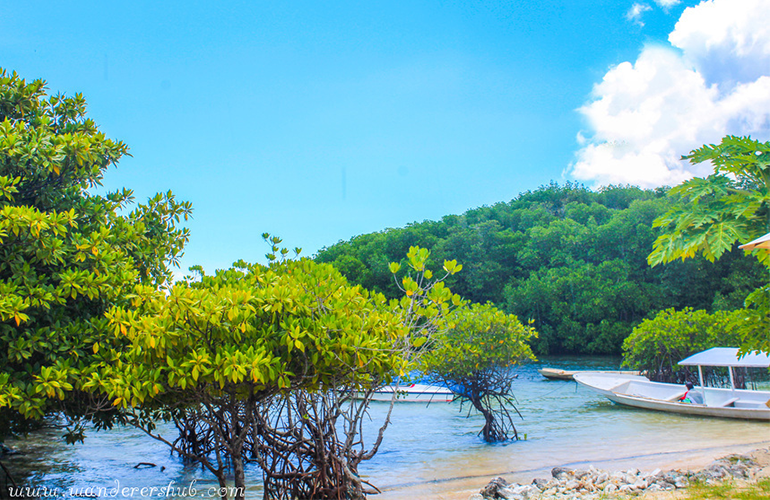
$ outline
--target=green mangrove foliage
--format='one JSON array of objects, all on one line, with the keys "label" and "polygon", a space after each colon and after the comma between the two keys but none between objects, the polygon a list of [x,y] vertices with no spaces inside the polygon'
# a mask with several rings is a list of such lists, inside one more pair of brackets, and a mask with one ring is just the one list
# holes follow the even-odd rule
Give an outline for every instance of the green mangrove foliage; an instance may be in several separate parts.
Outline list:
[{"label": "green mangrove foliage", "polygon": [[513,421],[513,413],[518,413],[513,401],[512,384],[515,376],[512,367],[521,362],[536,359],[527,343],[537,335],[532,327],[523,325],[516,316],[504,313],[488,303],[484,305],[474,304],[456,309],[446,319],[448,326],[437,334],[433,346],[424,356],[422,363],[425,373],[430,377],[441,381],[451,388],[463,402],[467,402],[484,417],[485,423],[480,433],[487,442],[506,441],[511,431],[517,440],[518,436]]},{"label": "green mangrove foliage", "polygon": [[[16,74],[0,70],[0,345],[0,439],[9,433],[24,431],[41,423],[41,418],[56,411],[74,419],[81,417],[105,418],[110,414],[98,412],[104,402],[82,393],[82,375],[96,355],[108,328],[105,313],[140,281],[153,288],[166,283],[170,276],[169,265],[178,259],[188,238],[188,231],[175,225],[190,215],[190,204],[177,202],[171,192],[157,196],[127,214],[133,198],[130,189],[101,196],[87,190],[99,185],[106,170],[128,152],[126,144],[108,139],[86,115],[86,101],[79,93],[73,97],[47,96],[44,80],[27,82]],[[77,425],[68,436],[69,440],[82,439],[82,431]]]},{"label": "green mangrove foliage", "polygon": [[[395,400],[391,400],[390,406],[378,429],[365,435],[362,431],[362,421],[368,418],[368,405],[376,389],[391,381],[391,375],[398,378],[393,381],[396,386],[410,370],[419,366],[420,355],[430,345],[448,310],[460,301],[442,281],[462,268],[454,262],[444,262],[444,272],[437,277],[425,266],[429,256],[428,250],[412,247],[406,257],[406,274],[398,282],[404,293],[400,299],[377,303],[390,314],[395,314],[402,328],[400,334],[392,336],[379,355],[395,356],[391,365],[392,372],[379,371],[365,384],[352,384],[346,371],[341,371],[339,377],[317,388],[299,388],[287,393],[282,392],[262,404],[255,430],[256,456],[263,469],[265,490],[270,497],[289,500],[296,498],[357,498],[380,491],[357,475],[358,466],[362,461],[370,459],[377,453],[389,424]],[[392,264],[390,268],[394,275],[401,275],[401,264]]]},{"label": "green mangrove foliage", "polygon": [[754,325],[753,329],[744,336],[740,345],[742,352],[760,351],[763,352],[770,352],[770,284],[766,284],[757,289],[748,296],[746,300],[746,310],[749,316],[750,323]]},{"label": "green mangrove foliage", "polygon": [[746,310],[720,311],[710,314],[705,311],[687,308],[680,311],[669,309],[659,312],[655,318],[642,321],[624,342],[624,366],[645,372],[650,379],[663,382],[682,383],[689,380],[694,383],[698,382],[697,369],[694,373],[690,367],[681,367],[677,365],[679,361],[695,353],[714,347],[734,346],[739,345],[746,333],[753,329]]},{"label": "green mangrove foliage", "polygon": [[406,344],[399,348],[411,363],[411,368],[419,366],[418,359],[421,354],[431,348],[438,332],[445,328],[445,317],[452,308],[461,305],[463,301],[458,294],[453,294],[445,282],[450,277],[460,272],[464,267],[455,260],[445,260],[442,265],[443,275],[436,278],[429,266],[431,252],[427,249],[417,246],[409,247],[405,261],[407,265],[405,274],[399,280],[398,276],[402,269],[402,264],[393,261],[389,266],[396,287],[400,290],[402,297],[398,300],[391,300],[391,306],[399,312],[402,322],[407,328],[408,335],[405,339]]},{"label": "green mangrove foliage", "polygon": [[[244,445],[256,418],[256,404],[283,391],[321,390],[343,384],[360,389],[389,380],[390,374],[404,370],[400,353],[392,348],[395,340],[406,332],[398,316],[387,310],[383,298],[351,285],[331,266],[305,260],[277,262],[268,267],[239,263],[235,268],[200,277],[200,281],[177,283],[167,294],[146,286],[138,286],[130,307],[114,307],[107,315],[116,335],[129,339],[128,347],[100,365],[91,382],[127,412],[140,411],[132,414],[134,423],[153,432],[152,419],[190,409],[207,422],[215,434],[215,442],[231,459],[236,488],[244,485],[242,459]],[[216,465],[206,454],[191,454],[178,447],[174,450],[200,462],[224,483],[228,470],[218,453]]]},{"label": "green mangrove foliage", "polygon": [[355,237],[322,250],[315,260],[331,263],[352,281],[396,299],[402,295],[388,268],[390,262],[399,261],[410,246],[418,245],[431,250],[429,265],[436,267],[444,260],[456,259],[464,264],[462,273],[448,277],[445,284],[464,298],[479,303],[493,302],[498,308],[533,323],[540,336],[531,344],[538,353],[620,353],[622,341],[641,320],[669,307],[713,310],[742,308],[746,296],[765,280],[764,268],[738,250],[729,251],[713,266],[703,256],[650,268],[646,259],[660,229],[651,228],[653,221],[671,208],[677,197],[667,197],[665,190],[643,190],[634,187],[612,186],[596,191],[574,184],[559,185],[553,184],[525,193],[510,202],[470,210],[465,213]]},{"label": "green mangrove foliage", "polygon": [[[361,498],[373,490],[357,473],[360,462],[374,457],[391,418],[389,413],[370,446],[365,446],[361,426],[373,391],[416,368],[421,354],[432,344],[447,312],[461,302],[442,281],[463,268],[454,261],[444,262],[444,274],[436,279],[426,265],[430,254],[426,249],[410,248],[406,260],[409,272],[400,279],[404,297],[388,301],[384,296],[350,284],[333,266],[304,259],[291,261],[278,246],[280,239],[264,235],[272,247],[269,267],[241,262],[210,277],[197,267],[198,276],[176,284],[166,291],[138,284],[125,304],[113,307],[106,313],[114,340],[110,348],[99,349],[101,361],[91,366],[91,375],[84,388],[106,396],[120,410],[122,418],[212,472],[223,486],[229,474],[235,478],[236,498],[242,498],[245,485],[244,460],[256,460],[263,470],[265,493],[269,498]],[[174,421],[180,436],[161,436],[154,423],[160,420]],[[391,265],[392,273],[400,273],[400,264]]]}]

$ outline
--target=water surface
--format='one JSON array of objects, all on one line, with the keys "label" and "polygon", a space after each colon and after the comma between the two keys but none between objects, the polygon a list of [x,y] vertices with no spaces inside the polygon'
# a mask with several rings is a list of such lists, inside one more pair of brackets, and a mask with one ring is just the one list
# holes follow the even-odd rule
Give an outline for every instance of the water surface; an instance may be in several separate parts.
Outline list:
[{"label": "water surface", "polygon": [[[514,390],[523,418],[515,423],[522,440],[501,445],[487,445],[477,436],[484,420],[453,403],[416,404],[401,403],[394,409],[393,422],[377,455],[360,467],[360,474],[383,490],[382,500],[417,498],[466,498],[470,492],[477,491],[492,477],[503,475],[507,480],[528,481],[535,477],[547,477],[552,467],[562,465],[619,469],[637,467],[650,470],[696,456],[717,456],[731,450],[755,448],[770,445],[770,423],[694,417],[633,409],[617,406],[572,382],[546,380],[536,372],[538,367],[549,366],[570,369],[617,369],[617,360],[604,358],[548,358],[542,362],[519,368]],[[218,486],[211,475],[197,467],[186,466],[164,446],[136,430],[121,428],[106,432],[92,433],[82,445],[66,446],[52,432],[36,434],[25,441],[10,443],[26,454],[4,459],[19,474],[30,473],[28,484],[55,488],[67,498],[79,493],[92,493],[87,488],[102,488],[100,497],[137,498],[158,497],[162,487],[170,486],[177,496],[192,484],[198,497],[211,497],[209,488]],[[253,466],[248,471],[250,488],[246,498],[260,498],[259,470]],[[388,405],[373,403],[371,410],[372,419],[367,428],[373,432],[384,415]],[[141,495],[140,487],[156,487],[152,495]],[[140,462],[155,463],[153,468],[133,468]]]}]

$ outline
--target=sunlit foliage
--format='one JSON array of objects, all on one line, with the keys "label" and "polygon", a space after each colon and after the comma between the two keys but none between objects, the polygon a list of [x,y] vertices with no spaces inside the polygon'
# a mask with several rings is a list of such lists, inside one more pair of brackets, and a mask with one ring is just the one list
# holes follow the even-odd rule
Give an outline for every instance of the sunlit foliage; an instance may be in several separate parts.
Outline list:
[{"label": "sunlit foliage", "polygon": [[690,367],[681,367],[677,365],[679,361],[693,354],[715,347],[738,346],[747,332],[751,331],[752,324],[745,309],[730,312],[720,311],[710,314],[702,310],[696,311],[688,308],[680,311],[670,309],[660,312],[655,318],[644,320],[624,342],[624,364],[631,368],[643,371],[650,379],[658,381],[682,383],[686,381],[697,382],[697,371],[693,373]]},{"label": "sunlit foliage", "polygon": [[[139,281],[152,288],[165,284],[171,276],[170,265],[177,261],[189,236],[187,230],[175,226],[192,213],[190,204],[177,202],[171,192],[158,195],[131,211],[132,191],[124,190],[104,195],[93,194],[107,169],[128,152],[126,144],[108,139],[86,115],[86,102],[82,96],[47,95],[44,80],[27,83],[21,76],[0,70],[0,346],[0,436],[38,424],[43,416],[60,410],[73,418],[91,414],[100,401],[92,401],[80,392],[81,375],[99,350],[100,340],[107,332],[107,320],[103,314]],[[75,430],[68,439],[81,439],[80,430]]]},{"label": "sunlit foliage", "polygon": [[[770,232],[770,142],[760,142],[747,137],[725,136],[719,145],[705,145],[683,157],[696,164],[709,161],[714,167],[714,174],[704,178],[693,178],[672,189],[669,194],[677,198],[677,203],[665,214],[656,219],[654,225],[663,228],[663,233],[656,240],[648,261],[652,266],[702,255],[712,262],[722,257],[739,243],[746,243]],[[754,329],[742,338],[739,345],[743,351],[770,350],[770,287],[766,272],[761,286],[748,296],[746,302]],[[747,250],[770,269],[770,252],[763,248]]]},{"label": "sunlit foliage", "polygon": [[[714,173],[706,178],[694,178],[686,181],[670,190],[669,195],[677,198],[677,203],[665,214],[656,219],[654,225],[663,228],[665,232],[656,239],[653,251],[647,259],[652,266],[678,259],[685,259],[700,254],[712,262],[730,250],[737,243],[745,243],[770,231],[770,142],[760,142],[747,137],[725,136],[719,145],[705,145],[683,157],[695,164],[709,161],[714,167]],[[768,261],[767,251],[756,251],[757,257],[764,262]]]},{"label": "sunlit foliage", "polygon": [[268,266],[240,262],[230,269],[206,277],[200,270],[200,279],[177,283],[166,293],[147,286],[137,286],[128,306],[112,308],[107,315],[114,336],[128,340],[127,347],[98,365],[88,386],[109,395],[111,402],[129,415],[130,421],[169,443],[174,440],[154,433],[153,419],[170,418],[191,411],[208,423],[215,435],[214,448],[193,454],[178,446],[174,450],[205,465],[223,484],[228,474],[234,474],[236,487],[244,486],[243,459],[246,441],[255,430],[259,404],[280,393],[322,391],[344,386],[363,391],[370,386],[388,382],[392,374],[404,370],[400,353],[392,348],[406,330],[397,314],[390,311],[384,298],[349,284],[332,266],[307,260],[278,260]]}]

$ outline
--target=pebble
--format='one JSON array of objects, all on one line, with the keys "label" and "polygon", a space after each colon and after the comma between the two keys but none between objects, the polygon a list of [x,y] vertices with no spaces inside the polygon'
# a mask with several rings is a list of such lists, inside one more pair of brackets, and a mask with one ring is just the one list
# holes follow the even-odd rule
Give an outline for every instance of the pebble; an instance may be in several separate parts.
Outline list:
[{"label": "pebble", "polygon": [[516,483],[510,484],[501,476],[493,480],[479,493],[472,495],[469,500],[503,499],[508,500],[600,500],[613,493],[640,494],[646,491],[669,491],[688,487],[691,481],[711,483],[730,478],[751,479],[755,477],[758,465],[748,457],[740,455],[730,455],[714,462],[707,467],[697,472],[677,470],[663,472],[659,468],[647,474],[637,469],[613,472],[596,469],[592,466],[587,470],[575,470],[564,467],[556,467],[552,470],[550,479],[536,478],[528,486]]}]

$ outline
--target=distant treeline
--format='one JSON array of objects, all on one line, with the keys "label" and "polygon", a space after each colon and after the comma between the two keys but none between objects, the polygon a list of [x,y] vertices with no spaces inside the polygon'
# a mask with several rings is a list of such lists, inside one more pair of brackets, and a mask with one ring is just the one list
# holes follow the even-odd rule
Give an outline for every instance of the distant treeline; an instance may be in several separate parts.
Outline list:
[{"label": "distant treeline", "polygon": [[746,296],[766,279],[766,273],[756,260],[736,249],[713,264],[700,257],[652,268],[645,262],[657,233],[651,223],[673,203],[664,189],[645,190],[635,187],[611,186],[595,192],[579,184],[552,184],[522,194],[512,201],[470,210],[462,215],[447,215],[440,221],[428,221],[355,237],[321,250],[315,260],[334,264],[351,281],[394,298],[400,296],[387,263],[401,260],[412,244],[431,249],[434,268],[439,270],[444,259],[455,259],[463,265],[463,271],[447,280],[453,291],[477,303],[490,301],[524,321],[532,320],[540,336],[533,346],[538,353],[620,353],[622,342],[639,322],[664,309],[690,307],[710,311],[740,309]]}]

